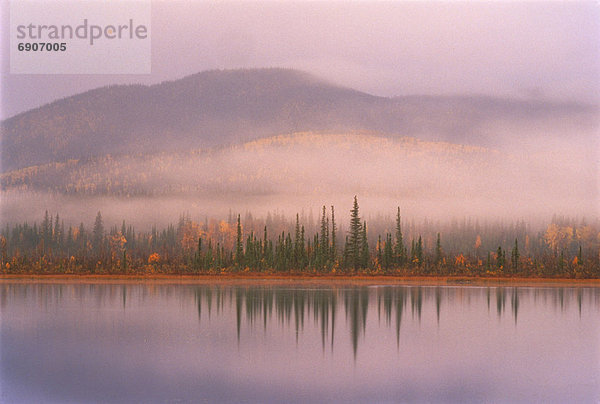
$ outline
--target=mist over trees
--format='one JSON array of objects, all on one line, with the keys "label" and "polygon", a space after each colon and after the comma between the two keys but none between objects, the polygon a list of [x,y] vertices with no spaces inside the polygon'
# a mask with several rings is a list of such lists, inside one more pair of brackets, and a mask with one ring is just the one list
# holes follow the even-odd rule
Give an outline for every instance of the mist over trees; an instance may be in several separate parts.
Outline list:
[{"label": "mist over trees", "polygon": [[[391,139],[375,133],[351,134],[306,132],[273,137],[221,148],[197,149],[174,153],[160,151],[150,154],[112,155],[25,168],[0,175],[3,198],[1,222],[30,220],[43,215],[45,209],[59,211],[67,221],[78,222],[99,210],[112,221],[126,220],[138,225],[155,223],[165,226],[181,212],[224,216],[229,208],[265,215],[267,210],[282,209],[291,214],[316,205],[322,199],[340,207],[358,191],[367,197],[362,199],[370,214],[389,212],[400,203],[406,216],[439,219],[474,217],[484,220],[515,220],[523,218],[532,223],[547,223],[553,215],[597,217],[598,190],[595,180],[593,149],[566,144],[554,150],[516,148],[510,153],[487,148],[418,140],[414,138]],[[164,211],[165,221],[158,223],[152,217],[156,210]]]},{"label": "mist over trees", "polygon": [[[288,69],[245,69],[207,72],[151,86],[114,86],[76,95],[2,121],[1,225],[6,253],[2,268],[9,271],[75,270],[181,271],[193,273],[218,270],[349,272],[412,272],[425,274],[461,272],[573,274],[596,264],[598,237],[598,107],[570,102],[501,99],[479,96],[410,96],[384,98],[333,85],[308,74]],[[356,194],[361,195],[361,210],[339,211]],[[315,215],[305,212],[321,200],[328,204]],[[44,211],[60,213],[60,221],[44,217]]]},{"label": "mist over trees", "polygon": [[92,225],[66,226],[59,216],[47,212],[40,223],[5,225],[0,234],[2,273],[76,273],[141,274],[163,273],[188,275],[236,273],[300,274],[464,275],[481,276],[535,276],[583,278],[600,276],[600,224],[556,217],[543,231],[533,232],[525,222],[481,225],[477,222],[453,222],[445,224],[426,222],[419,225],[402,221],[400,207],[396,212],[395,220],[374,220],[372,225],[364,220],[355,196],[347,224],[338,225],[335,207],[323,208],[316,223],[305,223],[298,213],[293,220],[270,214],[265,218],[255,218],[249,212],[243,220],[240,214],[232,215],[226,220],[207,219],[201,224],[182,214],[178,223],[160,229],[155,227],[148,231],[139,231],[124,221],[120,226],[105,227],[101,212],[97,213]]}]

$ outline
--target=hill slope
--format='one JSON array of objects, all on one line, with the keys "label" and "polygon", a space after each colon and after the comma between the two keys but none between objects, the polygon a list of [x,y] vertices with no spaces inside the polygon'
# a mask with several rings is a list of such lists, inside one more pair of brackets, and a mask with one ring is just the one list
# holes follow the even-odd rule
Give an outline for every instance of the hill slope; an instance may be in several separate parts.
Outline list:
[{"label": "hill slope", "polygon": [[103,209],[135,217],[142,211],[153,217],[159,212],[193,212],[226,213],[226,209],[261,211],[274,207],[295,211],[321,203],[343,206],[357,194],[376,211],[386,211],[399,205],[409,214],[428,216],[536,217],[572,212],[582,215],[592,214],[597,204],[594,169],[580,152],[561,151],[528,155],[526,160],[521,154],[513,155],[485,148],[419,140],[412,138],[386,138],[371,134],[298,133],[261,139],[231,146],[186,151],[107,156],[25,168],[1,175],[4,216],[13,220],[36,208],[38,215],[46,209],[56,209],[74,216],[87,208],[87,218]]},{"label": "hill slope", "polygon": [[236,143],[278,134],[302,131],[319,131],[330,132],[369,130],[395,135],[419,137],[423,139],[482,145],[495,144],[499,135],[492,128],[499,122],[506,126],[538,127],[539,121],[552,128],[561,127],[566,132],[590,131],[596,123],[596,109],[586,105],[507,100],[482,97],[413,97],[383,98],[329,84],[305,73],[283,69],[257,69],[252,70],[210,71],[151,86],[132,85],[101,88],[63,99],[5,120],[0,128],[2,138],[1,159],[3,172],[40,164],[112,154],[170,151]]}]

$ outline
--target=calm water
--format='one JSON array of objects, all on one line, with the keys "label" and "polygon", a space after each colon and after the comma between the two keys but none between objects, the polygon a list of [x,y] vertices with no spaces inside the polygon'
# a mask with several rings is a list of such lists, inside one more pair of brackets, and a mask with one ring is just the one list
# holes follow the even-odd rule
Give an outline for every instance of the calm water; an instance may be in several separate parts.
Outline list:
[{"label": "calm water", "polygon": [[442,287],[324,285],[281,285],[260,282],[235,285],[211,284],[201,285],[156,283],[128,284],[34,284],[0,283],[0,396],[3,402],[169,402],[366,402],[598,402],[600,398],[600,288]]}]

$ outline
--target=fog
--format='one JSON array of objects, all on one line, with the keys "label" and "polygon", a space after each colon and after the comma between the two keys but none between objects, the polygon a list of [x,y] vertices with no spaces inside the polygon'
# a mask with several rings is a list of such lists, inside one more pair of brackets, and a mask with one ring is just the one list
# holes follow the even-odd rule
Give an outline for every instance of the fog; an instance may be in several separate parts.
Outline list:
[{"label": "fog", "polygon": [[204,70],[258,67],[287,67],[305,70],[343,85],[378,95],[395,96],[410,94],[474,94],[598,102],[600,77],[600,8],[595,1],[560,2],[338,2],[282,2],[152,1],[152,75],[9,75],[8,39],[8,1],[3,1],[1,7],[0,41],[2,94],[1,119],[60,98],[102,86],[119,83],[154,83],[175,79]]},{"label": "fog", "polygon": [[[174,223],[183,212],[198,220],[208,217],[226,218],[231,212],[250,212],[259,217],[276,210],[292,218],[298,211],[317,216],[321,205],[335,205],[342,223],[346,223],[354,195],[358,196],[363,216],[393,215],[398,205],[406,218],[443,220],[470,217],[486,220],[526,220],[533,223],[547,221],[554,215],[598,218],[600,214],[600,149],[597,123],[579,121],[582,115],[562,116],[552,119],[513,119],[484,123],[468,134],[470,146],[432,141],[449,140],[438,133],[410,133],[430,142],[404,137],[406,133],[311,133],[291,134],[219,148],[171,153],[162,144],[155,154],[102,157],[4,174],[0,218],[1,223],[40,220],[46,210],[59,214],[68,223],[91,222],[99,210],[109,225],[125,220],[142,227]],[[2,119],[63,97],[109,84],[135,83],[152,84],[211,69],[284,67],[304,70],[343,86],[387,97],[407,95],[478,95],[523,99],[569,101],[598,105],[600,90],[600,8],[596,2],[260,2],[152,1],[152,75],[9,75],[8,2],[2,2],[0,53]],[[227,122],[241,127],[237,140],[252,138],[243,133],[243,122],[228,116]],[[440,121],[457,119],[452,109]],[[464,127],[473,128],[480,122],[468,122]]]},{"label": "fog", "polygon": [[578,143],[552,136],[545,142],[542,134],[534,141],[523,133],[521,142],[515,140],[499,149],[421,141],[413,138],[392,139],[378,134],[299,133],[258,140],[225,148],[134,156],[115,156],[77,163],[64,171],[40,171],[37,186],[7,188],[3,193],[2,222],[41,220],[45,210],[59,213],[64,220],[75,224],[92,221],[99,210],[109,224],[120,224],[122,220],[146,228],[152,224],[163,225],[175,222],[183,212],[199,222],[207,218],[226,219],[232,212],[263,217],[269,212],[279,212],[291,218],[297,213],[318,217],[321,205],[335,205],[340,223],[346,225],[354,194],[358,197],[363,218],[381,215],[393,217],[399,205],[405,218],[447,221],[469,217],[484,221],[509,221],[524,220],[531,223],[547,223],[553,215],[593,219],[599,218],[600,185],[597,138],[588,136]]}]

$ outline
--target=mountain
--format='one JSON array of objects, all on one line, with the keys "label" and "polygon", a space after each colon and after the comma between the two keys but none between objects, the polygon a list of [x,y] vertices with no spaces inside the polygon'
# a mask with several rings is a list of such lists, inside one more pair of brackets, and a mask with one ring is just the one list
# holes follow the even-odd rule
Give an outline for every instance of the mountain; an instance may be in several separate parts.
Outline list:
[{"label": "mountain", "polygon": [[501,133],[493,129],[500,123],[503,128],[561,129],[560,134],[592,131],[596,124],[597,108],[591,106],[573,103],[513,100],[471,96],[452,97],[416,96],[384,98],[337,86],[302,72],[286,69],[254,69],[250,70],[209,71],[151,86],[129,85],[100,88],[54,102],[3,121],[0,126],[2,172],[43,164],[115,154],[166,152],[233,144],[274,135],[305,131],[337,132],[374,131],[393,137],[411,136],[423,139],[487,146],[496,144]]}]

